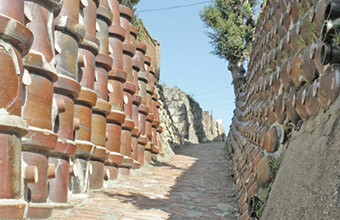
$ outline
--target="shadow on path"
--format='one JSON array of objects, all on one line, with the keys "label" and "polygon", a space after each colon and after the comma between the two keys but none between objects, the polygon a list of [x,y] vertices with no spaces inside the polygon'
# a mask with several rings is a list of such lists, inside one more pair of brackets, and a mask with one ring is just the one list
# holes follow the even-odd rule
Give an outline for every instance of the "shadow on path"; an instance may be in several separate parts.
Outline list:
[{"label": "shadow on path", "polygon": [[[173,169],[179,170],[183,173],[176,179],[175,184],[171,186],[164,198],[155,198],[152,196],[146,196],[139,193],[133,193],[125,194],[104,192],[106,196],[110,197],[117,198],[123,203],[133,204],[137,208],[141,210],[152,209],[158,209],[168,213],[169,219],[237,219],[236,197],[234,189],[232,165],[223,148],[224,143],[211,143],[196,145],[191,145],[180,148],[177,152],[175,158],[168,163],[156,163],[155,167],[166,167]],[[156,195],[158,189],[155,189]]]}]

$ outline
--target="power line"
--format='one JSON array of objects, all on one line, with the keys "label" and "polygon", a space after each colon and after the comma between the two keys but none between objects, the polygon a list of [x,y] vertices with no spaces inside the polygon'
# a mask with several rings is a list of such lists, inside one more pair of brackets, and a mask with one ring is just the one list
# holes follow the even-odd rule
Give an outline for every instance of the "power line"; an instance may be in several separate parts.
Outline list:
[{"label": "power line", "polygon": [[196,94],[195,96],[203,95],[212,93],[223,90],[230,87],[231,86],[227,86],[217,89],[209,91],[202,93]]},{"label": "power line", "polygon": [[159,11],[169,10],[173,9],[182,8],[190,7],[202,4],[210,3],[210,1],[204,1],[200,2],[191,4],[183,5],[178,5],[170,7],[162,8],[152,9],[148,9],[137,11],[139,13],[144,12]]},{"label": "power line", "polygon": [[221,98],[217,99],[207,99],[199,100],[202,102],[217,101],[233,101],[236,99],[232,98]]}]

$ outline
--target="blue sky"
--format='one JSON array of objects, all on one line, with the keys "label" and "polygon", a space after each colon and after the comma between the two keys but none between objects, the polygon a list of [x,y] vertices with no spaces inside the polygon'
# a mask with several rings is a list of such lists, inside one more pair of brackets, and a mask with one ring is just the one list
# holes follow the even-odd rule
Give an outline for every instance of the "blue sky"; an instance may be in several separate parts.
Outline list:
[{"label": "blue sky", "polygon": [[212,111],[215,119],[223,119],[225,129],[228,131],[235,106],[233,88],[231,84],[232,80],[231,74],[227,69],[227,64],[225,60],[220,59],[211,53],[212,47],[209,42],[210,40],[205,34],[208,30],[204,26],[198,14],[203,8],[205,4],[198,5],[190,7],[163,11],[139,12],[141,10],[162,8],[197,3],[203,0],[188,0],[184,1],[178,0],[141,0],[136,7],[138,15],[143,21],[150,34],[161,42],[162,49],[161,66],[161,78],[160,83],[164,83],[171,87],[176,86],[192,96],[200,105],[202,109]]}]

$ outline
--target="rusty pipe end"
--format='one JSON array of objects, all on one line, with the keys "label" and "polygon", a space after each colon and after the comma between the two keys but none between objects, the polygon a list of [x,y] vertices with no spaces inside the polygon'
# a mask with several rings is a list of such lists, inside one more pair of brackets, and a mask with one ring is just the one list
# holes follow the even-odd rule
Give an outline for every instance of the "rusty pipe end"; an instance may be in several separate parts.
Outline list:
[{"label": "rusty pipe end", "polygon": [[69,168],[69,175],[71,176],[75,176],[75,173],[74,164],[71,164]]},{"label": "rusty pipe end", "polygon": [[61,98],[57,98],[56,101],[57,106],[58,110],[58,113],[62,113],[65,112],[66,108],[66,106],[65,101]]},{"label": "rusty pipe end", "polygon": [[312,89],[312,96],[315,97],[316,97],[318,90],[320,81],[319,83],[319,79],[317,79],[313,82]]},{"label": "rusty pipe end", "polygon": [[108,140],[109,136],[109,132],[106,132],[105,139],[106,137],[106,142]]},{"label": "rusty pipe end", "polygon": [[79,130],[80,129],[80,125],[81,123],[79,118],[74,118],[73,124],[74,130]]},{"label": "rusty pipe end", "polygon": [[340,14],[340,2],[337,0],[332,0],[327,3],[326,8],[324,12],[324,20],[335,20],[340,17],[339,12]]},{"label": "rusty pipe end", "polygon": [[81,9],[88,7],[88,3],[89,5],[88,0],[80,0],[80,5],[79,5]]},{"label": "rusty pipe end", "polygon": [[305,89],[307,88],[303,89],[301,100],[302,105],[306,105],[305,104],[307,97],[307,89]]},{"label": "rusty pipe end", "polygon": [[333,28],[333,24],[331,22],[325,21],[325,23],[323,25],[321,33],[321,37],[322,41],[327,42],[329,42],[333,35],[334,37],[335,33],[335,30]]},{"label": "rusty pipe end", "polygon": [[38,173],[38,169],[37,166],[27,166],[25,169],[25,178],[24,176],[25,183],[37,183],[39,179]]},{"label": "rusty pipe end", "polygon": [[325,45],[322,45],[321,51],[321,55],[320,60],[321,58],[321,63],[324,65],[328,64],[330,59],[330,54],[329,50],[330,50],[329,46],[328,46],[324,44]]},{"label": "rusty pipe end", "polygon": [[56,171],[55,164],[49,164],[48,167],[48,174],[47,178],[50,179],[52,179],[56,177]]},{"label": "rusty pipe end", "polygon": [[308,18],[310,22],[313,22],[315,17],[316,11],[316,6],[313,6],[310,11],[308,15]]},{"label": "rusty pipe end", "polygon": [[324,15],[324,20],[328,20],[330,16],[332,10],[332,6],[331,2],[328,2],[328,3],[325,10]]},{"label": "rusty pipe end", "polygon": [[312,43],[310,50],[309,58],[311,59],[315,59],[314,58],[316,54],[317,48],[317,43]]},{"label": "rusty pipe end", "polygon": [[108,168],[105,168],[104,179],[105,180],[110,180],[110,172]]}]

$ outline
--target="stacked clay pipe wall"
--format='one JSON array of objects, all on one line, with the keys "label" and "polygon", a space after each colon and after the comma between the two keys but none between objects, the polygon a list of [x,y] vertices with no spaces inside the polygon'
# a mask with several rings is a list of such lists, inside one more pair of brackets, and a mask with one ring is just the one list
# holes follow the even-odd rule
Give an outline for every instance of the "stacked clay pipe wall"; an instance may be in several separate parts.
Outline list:
[{"label": "stacked clay pipe wall", "polygon": [[[159,76],[160,44],[149,36],[139,37],[139,29],[130,23],[134,15],[132,9],[122,5],[116,0],[18,0],[14,1],[0,1],[0,45],[0,63],[2,70],[0,88],[0,206],[0,219],[49,218],[54,209],[72,208],[67,199],[76,194],[86,194],[91,189],[98,189],[105,186],[104,182],[116,179],[120,175],[128,175],[131,169],[138,169],[144,165],[144,161],[161,154],[160,134],[162,130],[158,113],[159,105],[157,89]],[[148,145],[149,154],[143,153]],[[147,59],[148,69],[144,68]]]},{"label": "stacked clay pipe wall", "polygon": [[[249,219],[253,217],[260,217],[264,208],[265,219],[280,219],[279,210],[286,210],[286,215],[295,210],[306,210],[313,210],[305,213],[305,217],[317,212],[311,207],[319,200],[296,204],[292,201],[287,197],[281,199],[279,193],[276,193],[277,198],[271,197],[270,188],[274,192],[279,192],[281,188],[287,189],[292,188],[306,170],[302,171],[298,176],[293,177],[294,169],[298,169],[304,165],[298,162],[301,158],[294,161],[295,167],[289,175],[284,173],[285,161],[289,160],[290,154],[285,152],[292,151],[298,147],[292,143],[303,133],[306,126],[322,127],[324,125],[314,122],[332,107],[338,98],[340,90],[339,41],[338,35],[339,25],[338,21],[340,16],[339,9],[340,3],[336,1],[323,1],[291,0],[273,1],[267,0],[258,19],[246,76],[246,82],[242,87],[242,92],[236,99],[236,108],[227,141],[227,146],[234,160],[235,175],[239,200],[239,210],[241,219]],[[274,182],[275,175],[278,170],[281,181],[284,175],[292,177],[290,184],[284,185]],[[290,219],[311,219],[311,218],[295,217]],[[317,185],[318,180],[314,180],[310,185]],[[274,199],[279,200],[278,205],[273,204]],[[304,151],[310,151],[314,146],[310,146]],[[317,219],[323,219],[322,215],[318,215]],[[270,203],[266,204],[268,194]],[[295,186],[302,190],[303,186]],[[292,202],[296,206],[292,210]],[[314,133],[310,133],[312,138]]]}]

